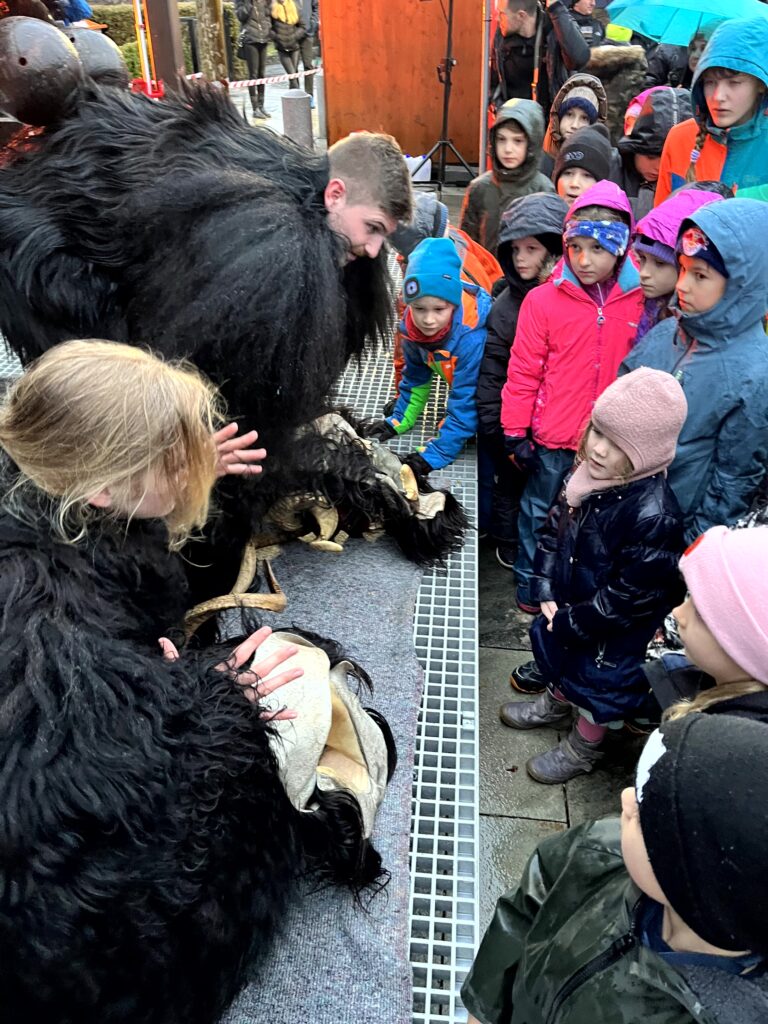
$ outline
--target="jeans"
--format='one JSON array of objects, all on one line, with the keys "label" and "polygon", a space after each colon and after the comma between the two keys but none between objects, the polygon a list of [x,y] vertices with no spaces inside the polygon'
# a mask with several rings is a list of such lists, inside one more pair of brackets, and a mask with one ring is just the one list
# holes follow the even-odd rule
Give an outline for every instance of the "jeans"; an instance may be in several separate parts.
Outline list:
[{"label": "jeans", "polygon": [[518,522],[519,547],[514,569],[517,588],[517,600],[525,604],[531,604],[530,584],[533,573],[533,563],[539,534],[545,522],[549,511],[558,498],[565,477],[573,464],[575,452],[569,449],[549,449],[536,444],[537,464],[529,475],[521,500]]},{"label": "jeans", "polygon": [[[266,74],[266,61],[267,43],[262,44],[250,42],[244,44],[245,57],[248,68],[249,78],[264,78]],[[265,85],[249,86],[248,90],[253,111],[264,106]]]}]

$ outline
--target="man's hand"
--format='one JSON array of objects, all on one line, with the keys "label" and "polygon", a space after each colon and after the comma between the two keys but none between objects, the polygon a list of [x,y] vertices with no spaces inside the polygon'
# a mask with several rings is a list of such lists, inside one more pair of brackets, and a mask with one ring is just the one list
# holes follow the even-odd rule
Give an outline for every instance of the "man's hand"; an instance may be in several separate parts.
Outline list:
[{"label": "man's hand", "polygon": [[548,631],[552,632],[552,622],[555,615],[558,610],[557,602],[551,601],[540,602],[541,613],[546,617],[548,623],[547,628]]},{"label": "man's hand", "polygon": [[258,433],[254,430],[237,437],[238,424],[233,421],[215,433],[213,437],[217,452],[216,476],[221,477],[227,475],[256,475],[262,472],[262,467],[258,464],[266,458],[267,453],[264,448],[255,449],[252,447],[258,439]]}]

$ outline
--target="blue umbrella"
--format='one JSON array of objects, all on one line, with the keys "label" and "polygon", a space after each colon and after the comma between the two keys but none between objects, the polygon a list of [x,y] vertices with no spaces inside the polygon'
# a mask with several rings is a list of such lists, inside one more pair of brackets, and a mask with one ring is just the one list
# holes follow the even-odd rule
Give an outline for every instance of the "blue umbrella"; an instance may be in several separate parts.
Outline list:
[{"label": "blue umbrella", "polygon": [[697,31],[727,20],[740,19],[768,18],[768,5],[757,0],[731,0],[726,4],[725,0],[614,0],[606,9],[613,23],[632,30],[654,41],[677,45],[686,45]]}]

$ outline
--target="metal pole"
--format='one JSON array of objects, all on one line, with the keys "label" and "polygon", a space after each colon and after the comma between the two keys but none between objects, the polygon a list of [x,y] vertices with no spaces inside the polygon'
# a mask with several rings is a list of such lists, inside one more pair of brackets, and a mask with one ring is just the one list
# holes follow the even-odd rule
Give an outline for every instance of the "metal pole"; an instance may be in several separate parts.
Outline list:
[{"label": "metal pole", "polygon": [[481,97],[480,120],[479,149],[478,166],[481,174],[485,171],[487,158],[486,154],[488,138],[488,113],[490,85],[490,35],[492,23],[491,0],[484,0],[483,9],[483,71],[481,79]]}]

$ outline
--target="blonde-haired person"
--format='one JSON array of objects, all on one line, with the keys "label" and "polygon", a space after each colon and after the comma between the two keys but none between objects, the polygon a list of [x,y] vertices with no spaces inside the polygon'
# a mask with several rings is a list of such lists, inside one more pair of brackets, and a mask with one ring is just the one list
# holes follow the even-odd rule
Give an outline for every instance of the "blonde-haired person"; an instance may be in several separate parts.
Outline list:
[{"label": "blonde-haired person", "polygon": [[768,184],[768,19],[726,21],[716,29],[696,67],[692,87],[693,117],[674,126],[669,132],[662,152],[654,203],[657,207],[675,190],[686,182],[710,180],[721,182],[734,190]]},{"label": "blonde-haired person", "polygon": [[646,674],[667,720],[675,719],[696,711],[729,714],[768,720],[768,581],[765,570],[768,559],[768,526],[733,530],[716,525],[700,536],[683,555],[679,565],[688,590],[687,600],[673,611],[686,655],[668,654],[646,666]]},{"label": "blonde-haired person", "polygon": [[67,342],[48,351],[10,388],[0,409],[0,775],[4,779],[0,807],[0,960],[0,1000],[9,1019],[100,1021],[182,1021],[215,1024],[244,981],[243,965],[256,937],[264,949],[281,916],[300,861],[293,810],[280,781],[260,700],[303,673],[284,664],[296,648],[258,660],[258,649],[270,630],[259,630],[233,651],[188,649],[171,658],[173,637],[180,647],[187,591],[181,557],[169,549],[205,522],[212,485],[219,473],[253,471],[264,451],[252,452],[253,434],[237,438],[234,424],[214,434],[221,413],[215,390],[197,372],[126,345],[92,340]]}]

